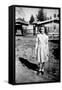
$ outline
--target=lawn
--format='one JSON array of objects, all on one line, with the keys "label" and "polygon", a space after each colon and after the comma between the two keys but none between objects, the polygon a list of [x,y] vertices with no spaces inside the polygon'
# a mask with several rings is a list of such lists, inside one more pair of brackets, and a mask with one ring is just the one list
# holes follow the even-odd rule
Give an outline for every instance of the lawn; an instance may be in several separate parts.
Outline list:
[{"label": "lawn", "polygon": [[37,75],[36,73],[37,63],[38,63],[36,59],[35,50],[36,37],[28,37],[30,36],[25,37],[19,36],[20,37],[15,37],[15,47],[16,45],[15,50],[15,58],[16,68],[15,66],[16,70],[16,83],[22,83],[37,82],[49,82],[53,81],[51,82],[55,81],[59,81],[59,65],[60,67],[59,63],[60,65],[59,52],[59,43],[56,41],[49,41],[49,60],[45,65],[45,71],[44,75]]}]

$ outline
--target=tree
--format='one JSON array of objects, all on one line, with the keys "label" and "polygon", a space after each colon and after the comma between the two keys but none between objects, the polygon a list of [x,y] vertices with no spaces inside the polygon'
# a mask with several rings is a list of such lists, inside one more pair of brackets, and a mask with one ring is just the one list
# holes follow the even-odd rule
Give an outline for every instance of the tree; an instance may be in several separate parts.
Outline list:
[{"label": "tree", "polygon": [[36,15],[38,21],[42,21],[46,20],[46,16],[44,12],[44,9],[40,9],[38,12],[38,15]]},{"label": "tree", "polygon": [[49,17],[46,17],[46,20],[49,20]]},{"label": "tree", "polygon": [[34,16],[32,15],[31,15],[29,23],[32,24],[34,20]]},{"label": "tree", "polygon": [[58,13],[57,17],[59,18],[60,16]]},{"label": "tree", "polygon": [[50,18],[51,19],[52,19],[51,15]]},{"label": "tree", "polygon": [[56,18],[56,14],[54,14],[54,18]]}]

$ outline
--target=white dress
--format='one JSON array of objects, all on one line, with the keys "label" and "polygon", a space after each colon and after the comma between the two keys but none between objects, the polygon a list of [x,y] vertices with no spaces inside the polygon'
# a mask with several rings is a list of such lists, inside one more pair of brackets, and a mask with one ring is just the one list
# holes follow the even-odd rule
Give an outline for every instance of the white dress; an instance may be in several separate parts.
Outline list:
[{"label": "white dress", "polygon": [[39,63],[47,62],[48,60],[49,49],[48,46],[48,36],[45,34],[38,34],[36,40],[36,49],[35,47],[36,56],[38,60]]}]

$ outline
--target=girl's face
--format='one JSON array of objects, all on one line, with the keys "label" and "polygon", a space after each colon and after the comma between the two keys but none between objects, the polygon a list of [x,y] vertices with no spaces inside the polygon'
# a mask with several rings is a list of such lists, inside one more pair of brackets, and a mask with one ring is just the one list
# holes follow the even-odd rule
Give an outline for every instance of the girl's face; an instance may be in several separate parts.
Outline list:
[{"label": "girl's face", "polygon": [[45,28],[43,27],[41,27],[41,30],[40,30],[42,34],[44,34]]}]

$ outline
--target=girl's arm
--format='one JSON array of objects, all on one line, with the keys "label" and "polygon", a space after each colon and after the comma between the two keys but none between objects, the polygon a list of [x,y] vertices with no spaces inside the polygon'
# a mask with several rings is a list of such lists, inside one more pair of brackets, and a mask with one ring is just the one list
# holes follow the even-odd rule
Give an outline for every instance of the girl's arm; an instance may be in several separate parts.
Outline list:
[{"label": "girl's arm", "polygon": [[47,38],[47,54],[49,57],[49,49],[48,40],[48,36]]},{"label": "girl's arm", "polygon": [[38,43],[39,41],[38,34],[36,38],[35,50],[35,55],[37,53]]}]

